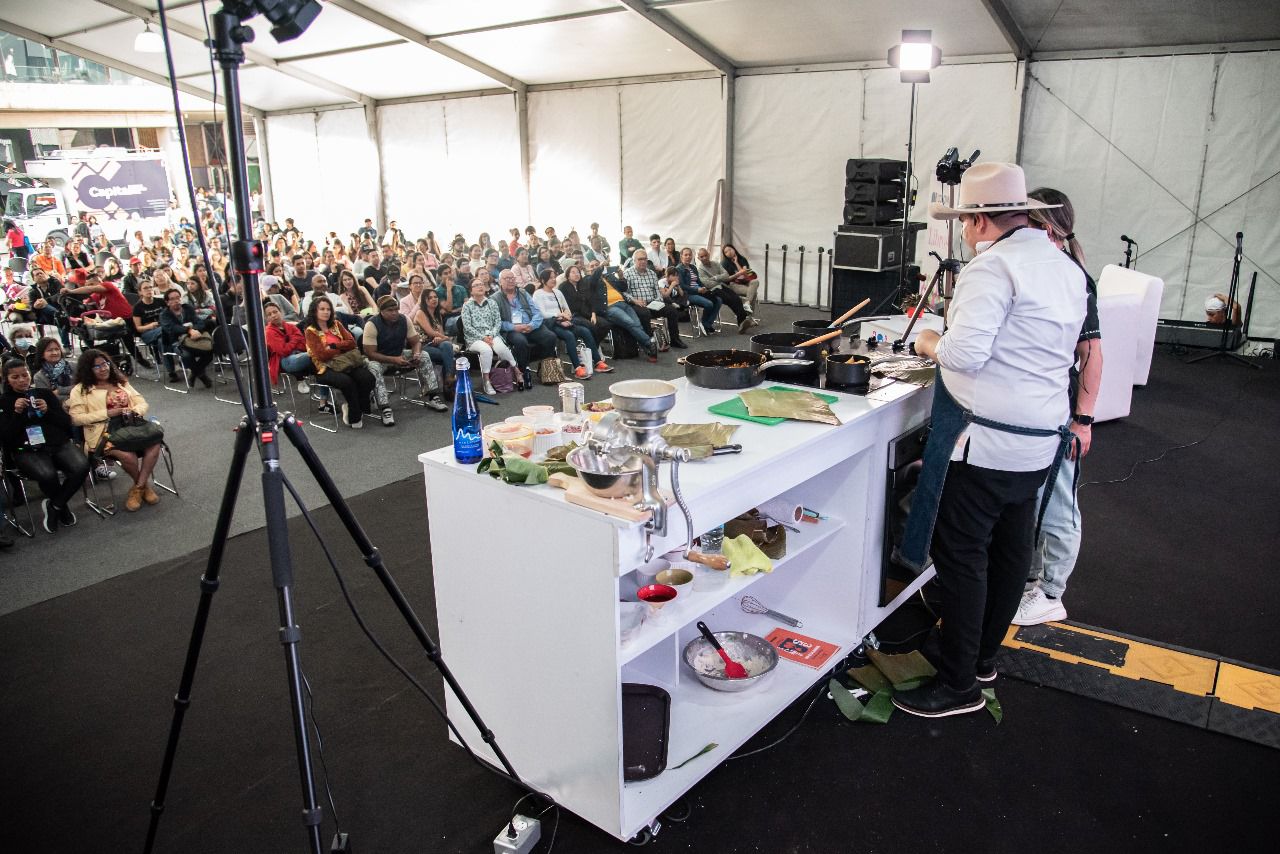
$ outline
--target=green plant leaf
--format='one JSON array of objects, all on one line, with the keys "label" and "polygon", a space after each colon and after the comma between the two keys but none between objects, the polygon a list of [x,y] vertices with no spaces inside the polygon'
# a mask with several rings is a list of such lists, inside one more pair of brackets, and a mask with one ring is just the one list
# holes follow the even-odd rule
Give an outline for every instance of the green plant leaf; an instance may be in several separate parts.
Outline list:
[{"label": "green plant leaf", "polygon": [[911,678],[893,685],[893,692],[899,693],[911,690],[921,686],[932,677],[926,676]]},{"label": "green plant leaf", "polygon": [[687,759],[669,770],[676,770],[683,767],[694,760],[711,751],[718,747],[717,743],[712,742],[708,744],[697,753]]},{"label": "green plant leaf", "polygon": [[1001,724],[1003,715],[1002,707],[996,696],[993,688],[986,688],[981,692],[986,701],[986,709],[993,717],[997,725]]},{"label": "green plant leaf", "polygon": [[835,679],[829,679],[828,688],[836,705],[844,716],[852,721],[857,721],[862,717],[864,710],[863,704],[849,691]]},{"label": "green plant leaf", "polygon": [[893,691],[886,689],[876,692],[872,698],[867,702],[860,720],[880,724],[886,724],[894,711],[892,700]]},{"label": "green plant leaf", "polygon": [[873,694],[890,687],[890,684],[878,668],[872,665],[865,665],[860,667],[851,668],[847,671],[848,675]]}]

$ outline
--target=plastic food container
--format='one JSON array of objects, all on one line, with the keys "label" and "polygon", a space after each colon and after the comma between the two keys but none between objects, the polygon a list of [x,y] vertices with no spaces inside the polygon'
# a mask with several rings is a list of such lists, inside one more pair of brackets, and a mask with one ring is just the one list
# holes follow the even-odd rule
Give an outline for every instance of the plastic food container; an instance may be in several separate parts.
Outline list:
[{"label": "plastic food container", "polygon": [[524,416],[531,419],[535,419],[544,416],[551,416],[555,411],[554,407],[549,405],[533,405],[523,407],[522,412]]},{"label": "plastic food container", "polygon": [[515,423],[503,422],[485,427],[483,431],[484,443],[487,457],[489,447],[493,441],[499,442],[506,453],[517,454],[525,458],[529,458],[533,455],[534,441],[534,429],[526,423]]},{"label": "plastic food container", "polygon": [[560,426],[551,415],[535,417],[531,425],[534,434],[533,441],[533,454],[535,459],[545,459],[546,455],[549,450],[562,444]]}]

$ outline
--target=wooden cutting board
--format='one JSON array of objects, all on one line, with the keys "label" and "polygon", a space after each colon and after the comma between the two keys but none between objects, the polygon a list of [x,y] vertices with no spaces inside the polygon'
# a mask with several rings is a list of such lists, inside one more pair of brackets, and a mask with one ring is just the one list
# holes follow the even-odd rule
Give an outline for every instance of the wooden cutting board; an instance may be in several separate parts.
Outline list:
[{"label": "wooden cutting board", "polygon": [[[592,493],[579,478],[563,473],[555,473],[548,478],[548,485],[565,490],[567,502],[603,513],[630,521],[648,521],[651,515],[650,511],[637,509],[631,502],[623,499],[606,498]],[[668,507],[674,503],[674,499],[664,492]]]}]

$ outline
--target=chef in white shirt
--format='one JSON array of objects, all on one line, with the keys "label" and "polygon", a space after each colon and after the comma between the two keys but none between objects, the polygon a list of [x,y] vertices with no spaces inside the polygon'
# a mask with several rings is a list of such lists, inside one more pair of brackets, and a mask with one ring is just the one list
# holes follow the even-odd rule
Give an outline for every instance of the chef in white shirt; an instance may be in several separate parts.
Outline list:
[{"label": "chef in white shirt", "polygon": [[934,218],[961,220],[963,240],[977,253],[958,277],[945,334],[923,330],[915,342],[915,352],[938,363],[929,443],[898,560],[920,571],[932,556],[941,596],[941,657],[936,677],[918,688],[895,695],[895,705],[915,715],[938,717],[982,710],[981,683],[995,680],[995,655],[1020,602],[1038,523],[1036,496],[1046,477],[1053,478],[1071,442],[1068,378],[1086,309],[1086,280],[1083,271],[1028,222],[1027,209],[1053,206],[1028,198],[1023,170],[1014,164],[988,163],[972,166],[962,177],[954,209],[936,204],[929,211]]}]

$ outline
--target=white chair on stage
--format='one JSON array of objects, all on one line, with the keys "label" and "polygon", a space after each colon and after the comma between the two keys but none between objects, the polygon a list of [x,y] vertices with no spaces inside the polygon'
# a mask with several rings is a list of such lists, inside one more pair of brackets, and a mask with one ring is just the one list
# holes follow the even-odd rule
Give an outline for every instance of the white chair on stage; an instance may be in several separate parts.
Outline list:
[{"label": "white chair on stage", "polygon": [[[1152,275],[1115,265],[1106,265],[1097,284],[1099,298],[1125,293],[1137,294],[1140,298],[1139,323],[1134,340],[1134,385],[1144,385],[1148,382],[1164,285],[1163,280]],[[1107,334],[1105,324],[1103,330],[1104,340]]]},{"label": "white chair on stage", "polygon": [[1148,380],[1155,341],[1155,334],[1164,282],[1159,278],[1115,265],[1106,265],[1097,283],[1099,318],[1102,333],[1103,373],[1094,414],[1095,420],[1100,422],[1129,416],[1134,385],[1145,385]]}]

